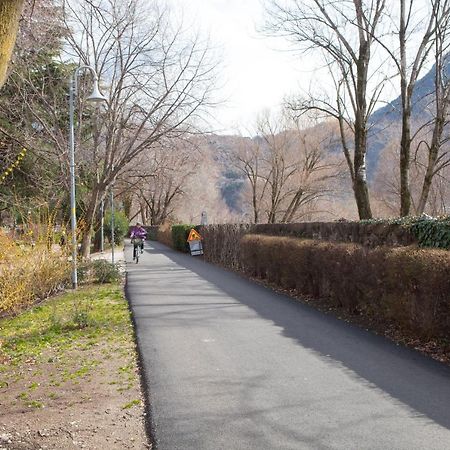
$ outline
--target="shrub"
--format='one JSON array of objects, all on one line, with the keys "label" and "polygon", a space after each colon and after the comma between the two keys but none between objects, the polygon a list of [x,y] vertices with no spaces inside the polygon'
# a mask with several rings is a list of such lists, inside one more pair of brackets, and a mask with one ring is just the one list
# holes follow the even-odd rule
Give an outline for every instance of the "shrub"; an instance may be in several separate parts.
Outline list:
[{"label": "shrub", "polygon": [[80,262],[77,267],[78,282],[81,283],[91,282],[103,284],[118,281],[121,279],[120,264],[113,264],[106,260],[100,259],[98,260],[89,260]]},{"label": "shrub", "polygon": [[225,224],[223,225],[215,225],[199,226],[197,228],[203,239],[204,256],[207,261],[227,267],[235,269],[240,269],[240,246],[241,238],[252,230],[253,225],[247,224]]},{"label": "shrub", "polygon": [[281,236],[339,242],[348,242],[357,243],[370,248],[374,248],[381,245],[400,246],[415,244],[417,240],[414,234],[406,224],[384,220],[370,220],[372,221],[344,222],[313,222],[281,224],[258,224],[254,226],[253,233],[276,236]]},{"label": "shrub", "polygon": [[157,241],[162,243],[172,248],[173,248],[172,233],[172,228],[171,224],[167,223],[166,223],[160,226],[159,225],[156,236],[157,237]]},{"label": "shrub", "polygon": [[89,281],[92,263],[90,260],[84,260],[77,263],[77,280],[79,284],[82,284]]},{"label": "shrub", "polygon": [[159,227],[158,225],[153,225],[144,227],[146,229],[147,233],[147,239],[151,240],[156,241],[158,240],[157,236]]},{"label": "shrub", "polygon": [[119,281],[121,277],[120,266],[117,264],[113,264],[105,260],[96,260],[92,262],[92,269],[93,273],[94,281],[101,284],[114,282]]},{"label": "shrub", "polygon": [[[129,223],[128,219],[123,211],[114,211],[114,240],[115,244],[119,244],[123,242],[124,238],[128,233],[129,229]],[[111,243],[112,240],[111,225],[111,213],[110,211],[105,214],[104,227],[105,234]]]},{"label": "shrub", "polygon": [[62,255],[54,252],[44,244],[39,244],[35,246],[27,245],[16,245],[12,239],[0,234],[0,313],[15,313],[39,300],[43,299],[69,284],[70,280],[70,265],[67,259]]},{"label": "shrub", "polygon": [[173,247],[176,250],[184,252],[189,252],[189,246],[187,242],[188,237],[191,229],[196,227],[195,225],[183,224],[176,224],[178,225],[173,225],[171,230]]},{"label": "shrub", "polygon": [[425,247],[430,247],[450,249],[450,216],[449,216],[440,220],[432,219],[421,219],[411,224],[411,229],[416,237],[420,246]]}]

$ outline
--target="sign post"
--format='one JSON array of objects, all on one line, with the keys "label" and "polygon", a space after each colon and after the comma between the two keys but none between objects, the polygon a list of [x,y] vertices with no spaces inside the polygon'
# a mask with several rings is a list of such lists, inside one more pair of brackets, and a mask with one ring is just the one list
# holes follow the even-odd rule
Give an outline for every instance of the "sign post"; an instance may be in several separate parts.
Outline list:
[{"label": "sign post", "polygon": [[191,256],[203,255],[203,249],[201,240],[202,238],[198,232],[194,229],[191,229],[187,241],[189,243],[190,251]]}]

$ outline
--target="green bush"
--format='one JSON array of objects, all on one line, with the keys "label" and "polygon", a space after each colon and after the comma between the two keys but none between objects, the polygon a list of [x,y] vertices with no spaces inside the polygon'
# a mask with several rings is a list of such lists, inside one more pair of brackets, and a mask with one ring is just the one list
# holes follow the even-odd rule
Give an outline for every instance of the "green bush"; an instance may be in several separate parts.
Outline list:
[{"label": "green bush", "polygon": [[418,220],[410,225],[411,229],[416,237],[420,246],[423,247],[430,247],[450,249],[450,216],[442,219],[424,219]]},{"label": "green bush", "polygon": [[92,261],[88,260],[78,261],[76,269],[77,269],[77,281],[79,284],[83,284],[89,280],[90,273],[92,265]]},{"label": "green bush", "polygon": [[92,265],[93,273],[94,278],[95,282],[103,284],[106,283],[111,283],[117,281],[119,281],[121,277],[120,268],[118,264],[113,264],[108,261],[104,260],[95,260]]},{"label": "green bush", "polygon": [[171,231],[172,235],[173,249],[184,252],[189,252],[189,246],[187,242],[187,239],[192,228],[195,228],[195,225],[183,224],[176,224],[178,225],[173,225]]},{"label": "green bush", "polygon": [[115,282],[120,280],[121,278],[120,266],[117,264],[113,264],[106,260],[98,259],[100,260],[93,260],[83,261],[78,264],[77,269],[78,282],[80,283],[93,282],[102,284]]},{"label": "green bush", "polygon": [[[128,219],[123,211],[114,211],[114,240],[115,244],[119,244],[123,242],[124,238],[128,233],[129,229],[129,223]],[[110,242],[112,242],[111,231],[111,213],[110,211],[105,214],[104,227],[105,234]]]}]

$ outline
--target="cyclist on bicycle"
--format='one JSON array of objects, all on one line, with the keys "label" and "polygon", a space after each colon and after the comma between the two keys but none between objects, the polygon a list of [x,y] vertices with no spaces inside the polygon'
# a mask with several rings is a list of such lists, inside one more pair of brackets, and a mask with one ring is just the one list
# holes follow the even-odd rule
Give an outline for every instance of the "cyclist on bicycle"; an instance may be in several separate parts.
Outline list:
[{"label": "cyclist on bicycle", "polygon": [[140,250],[142,254],[143,253],[144,245],[144,241],[146,237],[147,233],[145,229],[143,228],[139,222],[132,228],[130,235],[133,246],[133,258],[135,258],[137,253]]}]

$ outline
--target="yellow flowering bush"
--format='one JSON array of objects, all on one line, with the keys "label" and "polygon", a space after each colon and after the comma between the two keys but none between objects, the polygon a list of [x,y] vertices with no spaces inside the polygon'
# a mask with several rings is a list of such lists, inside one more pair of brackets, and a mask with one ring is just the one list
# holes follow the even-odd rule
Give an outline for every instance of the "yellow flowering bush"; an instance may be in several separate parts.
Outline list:
[{"label": "yellow flowering bush", "polygon": [[39,243],[33,246],[28,244],[18,244],[11,238],[0,231],[0,315],[7,313],[14,313],[27,306],[46,297],[59,289],[69,281],[70,275],[70,266],[68,260],[44,244]]}]

